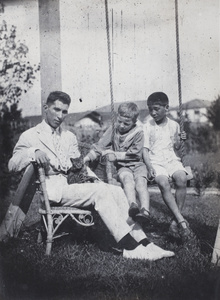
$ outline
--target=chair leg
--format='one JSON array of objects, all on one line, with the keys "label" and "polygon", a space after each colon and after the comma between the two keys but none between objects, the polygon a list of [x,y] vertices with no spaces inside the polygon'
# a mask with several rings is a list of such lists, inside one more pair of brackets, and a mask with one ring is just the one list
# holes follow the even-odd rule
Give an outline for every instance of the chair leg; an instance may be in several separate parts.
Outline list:
[{"label": "chair leg", "polygon": [[44,241],[43,240],[41,229],[40,230],[38,234],[37,243],[40,244]]},{"label": "chair leg", "polygon": [[47,214],[47,221],[48,225],[47,232],[46,249],[46,255],[50,255],[51,253],[52,246],[53,236],[53,219],[51,214]]},{"label": "chair leg", "polygon": [[51,254],[52,244],[52,240],[48,240],[47,238],[46,245],[46,250],[45,254],[49,256]]}]

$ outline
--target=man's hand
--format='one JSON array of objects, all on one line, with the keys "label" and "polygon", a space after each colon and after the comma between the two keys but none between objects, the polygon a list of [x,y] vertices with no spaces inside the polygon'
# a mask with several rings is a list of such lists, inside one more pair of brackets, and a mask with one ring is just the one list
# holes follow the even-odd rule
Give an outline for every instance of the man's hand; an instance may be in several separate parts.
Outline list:
[{"label": "man's hand", "polygon": [[42,151],[38,149],[38,150],[35,151],[35,160],[37,164],[45,168],[47,168],[49,166],[49,162],[50,160],[45,152]]}]

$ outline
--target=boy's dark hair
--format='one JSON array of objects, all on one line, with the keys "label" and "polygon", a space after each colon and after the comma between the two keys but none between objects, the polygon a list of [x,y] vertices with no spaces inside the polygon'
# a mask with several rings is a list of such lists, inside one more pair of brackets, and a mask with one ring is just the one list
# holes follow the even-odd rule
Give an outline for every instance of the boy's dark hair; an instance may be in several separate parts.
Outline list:
[{"label": "boy's dark hair", "polygon": [[157,104],[162,105],[164,106],[169,105],[169,101],[168,97],[165,93],[161,92],[154,92],[156,93],[153,93],[148,97],[147,101],[147,105]]},{"label": "boy's dark hair", "polygon": [[58,100],[65,104],[70,105],[71,101],[71,99],[69,95],[63,92],[59,91],[53,91],[55,92],[51,92],[48,97],[46,102],[47,104],[51,104],[55,102],[57,100]]},{"label": "boy's dark hair", "polygon": [[129,118],[133,118],[132,119],[135,123],[137,119],[139,114],[139,110],[137,105],[135,103],[131,102],[126,102],[121,104],[120,104],[118,108],[118,114],[121,116]]}]

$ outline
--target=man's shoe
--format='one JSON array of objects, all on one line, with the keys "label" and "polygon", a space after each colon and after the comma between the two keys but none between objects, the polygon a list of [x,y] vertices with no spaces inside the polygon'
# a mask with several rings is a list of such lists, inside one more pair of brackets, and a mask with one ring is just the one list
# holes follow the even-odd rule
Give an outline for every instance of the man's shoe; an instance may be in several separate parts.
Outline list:
[{"label": "man's shoe", "polygon": [[144,208],[142,208],[139,213],[135,215],[134,220],[136,222],[137,222],[142,225],[143,224],[150,223],[151,218],[150,215],[149,211],[148,211]]},{"label": "man's shoe", "polygon": [[134,219],[134,218],[140,211],[137,204],[133,202],[132,202],[128,211],[129,216],[133,219]]},{"label": "man's shoe", "polygon": [[123,257],[131,259],[138,259],[154,261],[167,257],[171,257],[175,255],[174,252],[165,250],[157,246],[153,243],[151,243],[146,246],[140,245],[133,250],[123,250]]}]

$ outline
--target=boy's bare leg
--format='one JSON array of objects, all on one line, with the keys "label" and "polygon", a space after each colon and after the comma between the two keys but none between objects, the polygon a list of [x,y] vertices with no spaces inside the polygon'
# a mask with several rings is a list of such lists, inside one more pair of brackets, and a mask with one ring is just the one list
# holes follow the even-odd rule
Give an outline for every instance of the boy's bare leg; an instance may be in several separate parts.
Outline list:
[{"label": "boy's bare leg", "polygon": [[150,199],[148,190],[147,185],[147,179],[143,177],[138,177],[136,180],[136,190],[138,194],[139,199],[141,206],[141,208],[143,208],[147,210],[149,213],[150,207]]},{"label": "boy's bare leg", "polygon": [[[191,230],[188,223],[183,217],[176,202],[176,200],[172,194],[171,191],[170,185],[168,181],[168,177],[164,176],[161,175],[155,178],[155,179],[161,191],[163,198],[165,202],[172,212],[175,218],[176,218],[176,223],[174,220],[171,224],[170,229],[174,229],[174,232],[179,233],[184,243],[192,240],[194,240],[195,235],[194,234]],[[177,194],[180,198],[178,200],[183,202],[180,202],[180,205],[183,205],[185,200],[185,188],[183,188],[183,182],[179,187]]]},{"label": "boy's bare leg", "polygon": [[174,182],[175,180],[176,190],[175,197],[177,205],[180,211],[182,212],[185,203],[186,197],[186,186],[187,182],[186,173],[183,171],[178,171],[174,173],[173,176]]},{"label": "boy's bare leg", "polygon": [[138,196],[141,208],[140,207],[140,212],[133,217],[133,219],[137,222],[142,225],[150,222],[151,217],[150,214],[149,209],[150,211],[150,202],[149,193],[147,187],[147,179],[143,177],[140,176],[136,178],[136,189]]},{"label": "boy's bare leg", "polygon": [[160,175],[156,177],[155,180],[157,182],[158,186],[159,187],[164,201],[175,217],[177,221],[177,223],[183,222],[184,220],[183,216],[182,216],[178,207],[175,199],[171,191],[171,188],[167,177],[163,175]]},{"label": "boy's bare leg", "polygon": [[129,172],[122,172],[119,176],[120,182],[122,183],[124,192],[128,200],[129,207],[132,203],[137,203],[136,198],[135,184],[133,176],[133,174]]}]

